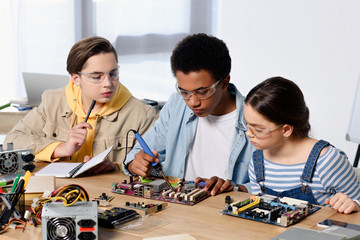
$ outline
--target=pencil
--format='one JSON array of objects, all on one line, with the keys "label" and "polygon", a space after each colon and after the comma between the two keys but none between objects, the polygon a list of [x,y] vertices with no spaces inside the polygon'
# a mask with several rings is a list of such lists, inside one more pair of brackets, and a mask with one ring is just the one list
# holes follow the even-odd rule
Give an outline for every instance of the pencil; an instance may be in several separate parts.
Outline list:
[{"label": "pencil", "polygon": [[96,103],[96,102],[97,101],[93,100],[89,109],[86,116],[85,121],[86,123],[88,119],[91,113],[91,112],[93,109]]},{"label": "pencil", "polygon": [[0,110],[11,106],[11,103],[8,103],[0,106]]}]

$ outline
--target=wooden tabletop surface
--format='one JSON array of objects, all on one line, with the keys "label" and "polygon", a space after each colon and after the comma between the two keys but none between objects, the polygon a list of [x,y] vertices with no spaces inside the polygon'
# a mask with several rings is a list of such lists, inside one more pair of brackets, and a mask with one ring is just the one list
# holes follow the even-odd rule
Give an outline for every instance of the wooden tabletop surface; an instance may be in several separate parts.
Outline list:
[{"label": "wooden tabletop surface", "polygon": [[[219,212],[224,208],[224,199],[226,195],[230,195],[233,200],[243,200],[248,198],[250,194],[238,192],[230,192],[207,198],[203,201],[193,206],[171,203],[169,203],[165,210],[153,214],[149,216],[145,216],[140,220],[142,224],[134,225],[130,225],[128,229],[111,229],[99,228],[99,239],[141,239],[149,237],[155,237],[180,234],[188,234],[197,240],[208,239],[270,239],[288,229],[283,227],[225,215],[223,215]],[[103,193],[115,197],[107,208],[118,207],[124,207],[126,202],[163,203],[155,200],[117,194],[111,192],[112,182],[120,182],[124,179],[129,179],[118,171],[113,173],[69,179],[59,178],[56,179],[56,188],[68,184],[78,184],[85,188],[89,194],[91,199],[97,198]],[[327,218],[354,223],[360,223],[360,213],[353,213],[349,215],[341,214],[330,208],[322,206],[320,210],[307,217],[295,225],[299,227],[314,229],[322,229],[317,227],[317,223]],[[41,239],[41,226],[35,227],[31,226],[27,226],[25,231],[18,229],[15,230],[11,229],[0,235],[0,239]]]}]

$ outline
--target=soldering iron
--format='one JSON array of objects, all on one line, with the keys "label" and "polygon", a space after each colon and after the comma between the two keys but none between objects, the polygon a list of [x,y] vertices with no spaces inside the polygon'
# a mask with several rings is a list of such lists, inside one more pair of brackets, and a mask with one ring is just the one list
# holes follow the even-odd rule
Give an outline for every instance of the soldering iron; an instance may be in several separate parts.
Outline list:
[{"label": "soldering iron", "polygon": [[[138,132],[134,130],[130,130],[133,131],[135,134],[135,136],[137,140],[141,146],[144,152],[149,155],[155,158],[156,158],[144,140]],[[156,171],[160,173],[165,180],[168,186],[174,191],[176,191],[175,190],[168,180],[163,171],[162,168],[161,164],[158,162],[159,163],[151,162],[152,166]]]}]

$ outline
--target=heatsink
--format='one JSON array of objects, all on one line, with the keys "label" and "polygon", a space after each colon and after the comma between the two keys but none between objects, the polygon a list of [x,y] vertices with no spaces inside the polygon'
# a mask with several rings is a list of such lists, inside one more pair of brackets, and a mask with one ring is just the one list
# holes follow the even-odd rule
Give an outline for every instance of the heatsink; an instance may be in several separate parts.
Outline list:
[{"label": "heatsink", "polygon": [[63,202],[48,202],[44,204],[42,212],[42,240],[58,240],[62,239],[69,240],[93,240],[98,239],[98,219],[97,202],[77,202],[71,206],[64,206]]}]

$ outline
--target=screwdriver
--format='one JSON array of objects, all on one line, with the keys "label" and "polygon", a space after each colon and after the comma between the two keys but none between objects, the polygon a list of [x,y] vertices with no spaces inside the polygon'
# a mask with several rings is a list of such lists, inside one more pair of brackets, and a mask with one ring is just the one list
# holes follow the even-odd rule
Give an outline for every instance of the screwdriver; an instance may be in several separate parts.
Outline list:
[{"label": "screwdriver", "polygon": [[[132,131],[135,133],[136,138],[143,149],[145,153],[155,158],[154,154],[152,152],[139,133],[134,130]],[[174,191],[176,191],[175,190],[168,180],[164,173],[162,169],[162,167],[160,163],[151,163],[153,168],[162,175],[162,176],[165,180],[168,186]]]}]

